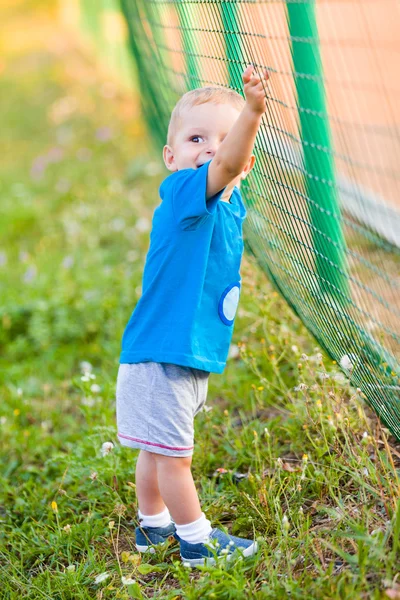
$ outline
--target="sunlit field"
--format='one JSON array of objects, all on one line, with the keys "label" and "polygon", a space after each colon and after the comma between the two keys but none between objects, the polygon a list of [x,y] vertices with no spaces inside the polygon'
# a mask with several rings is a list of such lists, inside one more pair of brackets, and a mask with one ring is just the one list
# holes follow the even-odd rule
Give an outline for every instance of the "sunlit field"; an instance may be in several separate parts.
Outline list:
[{"label": "sunlit field", "polygon": [[212,523],[236,535],[258,539],[260,552],[249,560],[192,569],[181,564],[177,542],[151,557],[137,555],[134,543],[137,507],[134,478],[136,452],[119,445],[115,433],[115,384],[122,331],[141,293],[141,280],[153,212],[158,203],[158,188],[166,173],[160,156],[151,146],[140,112],[138,96],[130,96],[58,23],[52,2],[5,3],[0,11],[5,32],[0,47],[1,162],[0,167],[0,441],[0,597],[6,599],[112,599],[116,598],[205,599],[358,599],[400,599],[400,446],[380,425],[357,389],[351,388],[337,366],[324,354],[248,254],[244,260],[242,293],[228,365],[223,374],[210,376],[208,407],[196,419],[194,470],[203,508]]}]

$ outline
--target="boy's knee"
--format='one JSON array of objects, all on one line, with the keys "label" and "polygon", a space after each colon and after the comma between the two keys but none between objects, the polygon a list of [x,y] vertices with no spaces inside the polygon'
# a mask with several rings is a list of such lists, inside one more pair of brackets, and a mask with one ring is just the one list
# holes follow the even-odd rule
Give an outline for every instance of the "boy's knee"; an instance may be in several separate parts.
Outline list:
[{"label": "boy's knee", "polygon": [[155,459],[158,465],[166,466],[177,469],[178,468],[186,469],[191,467],[192,460],[192,456],[182,457],[175,457],[167,456],[159,454],[154,454]]}]

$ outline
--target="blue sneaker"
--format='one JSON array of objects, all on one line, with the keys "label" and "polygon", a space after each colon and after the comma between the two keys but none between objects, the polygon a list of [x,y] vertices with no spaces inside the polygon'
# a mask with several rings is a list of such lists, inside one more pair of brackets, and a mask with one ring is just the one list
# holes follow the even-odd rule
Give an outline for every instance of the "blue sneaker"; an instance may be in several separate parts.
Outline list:
[{"label": "blue sneaker", "polygon": [[248,557],[254,554],[257,550],[257,543],[250,540],[229,535],[221,530],[214,528],[211,532],[209,541],[202,543],[198,543],[192,544],[185,541],[175,534],[176,539],[180,540],[180,550],[181,558],[184,563],[188,563],[192,567],[207,564],[215,564],[218,560],[225,559],[228,561],[234,558]]},{"label": "blue sneaker", "polygon": [[136,535],[136,547],[139,552],[146,552],[155,553],[156,549],[160,547],[167,542],[168,538],[174,535],[176,531],[175,524],[171,522],[167,527],[136,527],[135,533]]}]

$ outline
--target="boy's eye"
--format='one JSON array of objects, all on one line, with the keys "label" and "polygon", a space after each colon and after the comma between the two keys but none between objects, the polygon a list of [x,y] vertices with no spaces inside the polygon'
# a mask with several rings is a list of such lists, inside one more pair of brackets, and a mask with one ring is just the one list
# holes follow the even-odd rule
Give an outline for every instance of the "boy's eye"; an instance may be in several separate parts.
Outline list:
[{"label": "boy's eye", "polygon": [[196,143],[200,143],[198,142],[203,139],[201,136],[199,136],[195,135],[197,136],[192,136],[190,139],[190,141],[192,141]]}]

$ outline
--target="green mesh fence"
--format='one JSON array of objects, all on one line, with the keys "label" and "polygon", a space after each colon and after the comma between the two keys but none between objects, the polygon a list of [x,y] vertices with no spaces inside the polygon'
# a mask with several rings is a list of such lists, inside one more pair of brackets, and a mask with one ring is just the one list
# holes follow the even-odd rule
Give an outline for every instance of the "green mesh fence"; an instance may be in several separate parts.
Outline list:
[{"label": "green mesh fence", "polygon": [[228,86],[242,93],[241,73],[250,62],[260,71],[267,67],[271,76],[266,93],[268,104],[255,145],[256,166],[240,188],[249,213],[244,228],[246,247],[316,338],[362,391],[385,425],[400,439],[399,354],[399,213],[400,203],[398,161],[400,153],[398,124],[400,120],[397,79],[400,17],[396,0],[386,2],[287,0],[252,1],[214,0],[120,0],[129,28],[130,47],[138,68],[144,114],[158,148],[164,146],[169,116],[176,101],[185,91],[206,85]]}]

